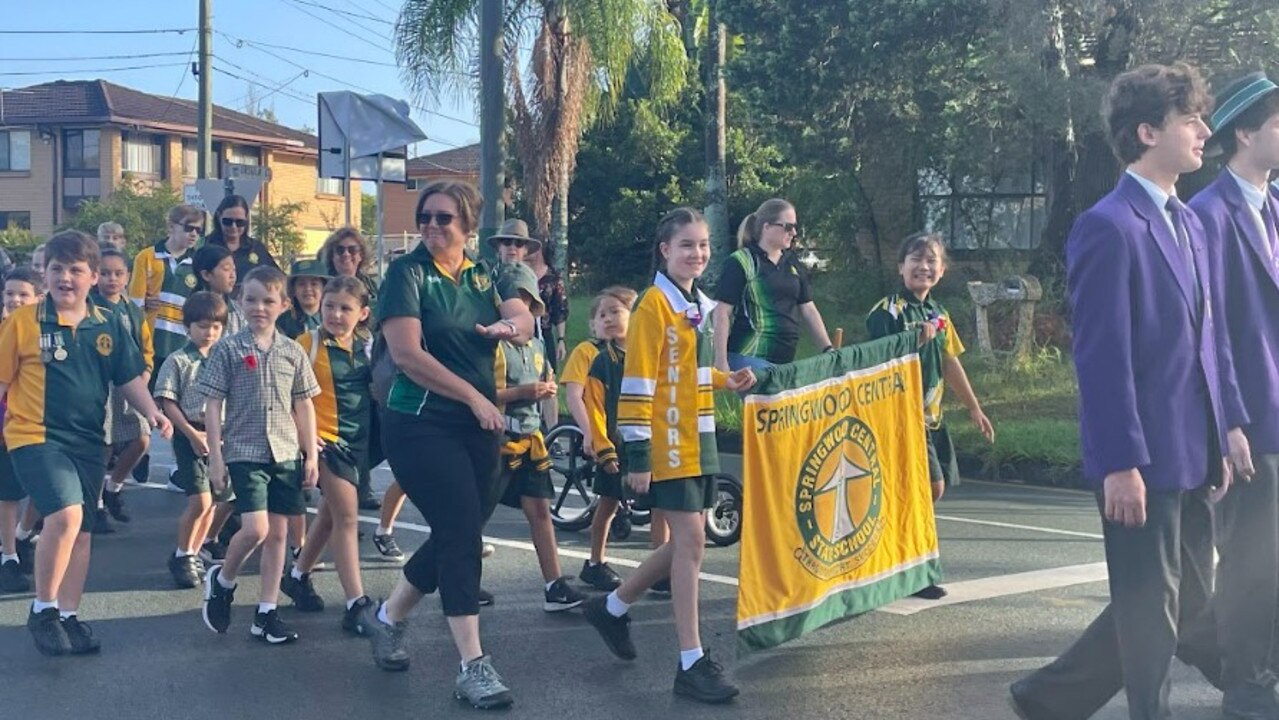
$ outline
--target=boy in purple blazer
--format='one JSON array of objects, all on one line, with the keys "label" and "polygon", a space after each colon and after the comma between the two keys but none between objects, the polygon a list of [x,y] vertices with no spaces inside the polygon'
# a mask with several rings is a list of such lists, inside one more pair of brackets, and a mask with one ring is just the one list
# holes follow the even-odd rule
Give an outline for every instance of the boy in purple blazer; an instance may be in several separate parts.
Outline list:
[{"label": "boy in purple blazer", "polygon": [[1125,690],[1132,720],[1168,719],[1169,672],[1174,655],[1195,664],[1213,681],[1219,673],[1214,627],[1207,611],[1212,569],[1212,519],[1208,489],[1214,484],[1224,490],[1229,481],[1221,450],[1224,446],[1206,252],[1199,220],[1176,198],[1175,184],[1181,174],[1198,170],[1209,131],[1203,118],[1212,101],[1194,68],[1147,65],[1116,77],[1104,99],[1103,118],[1113,150],[1127,167],[1114,190],[1077,219],[1066,246],[1069,298],[1072,311],[1073,350],[1080,390],[1080,427],[1084,474],[1096,490],[1103,523],[1111,602],[1080,639],[1054,662],[1011,685],[1012,705],[1020,717],[1040,720],[1081,720],[1091,716],[1121,690]]},{"label": "boy in purple blazer", "polygon": [[1279,168],[1279,88],[1260,71],[1236,80],[1218,94],[1209,151],[1222,150],[1226,165],[1216,180],[1189,203],[1204,226],[1212,275],[1221,383],[1230,454],[1236,475],[1251,481],[1239,483],[1219,507],[1219,562],[1215,608],[1222,655],[1223,715],[1234,720],[1273,720],[1279,717],[1279,704],[1275,697],[1274,636],[1279,617],[1279,233],[1276,194],[1267,183],[1272,170]]}]

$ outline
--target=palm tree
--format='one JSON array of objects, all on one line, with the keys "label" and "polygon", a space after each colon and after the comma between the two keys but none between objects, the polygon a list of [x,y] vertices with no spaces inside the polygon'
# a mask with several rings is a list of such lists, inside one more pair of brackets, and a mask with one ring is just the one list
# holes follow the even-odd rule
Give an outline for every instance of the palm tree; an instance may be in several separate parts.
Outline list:
[{"label": "palm tree", "polygon": [[[523,167],[523,185],[536,231],[549,237],[557,264],[563,269],[567,236],[567,197],[581,134],[593,122],[610,118],[625,87],[643,86],[647,96],[659,104],[675,100],[684,84],[688,61],[678,23],[662,0],[508,0],[506,5],[504,43],[516,151]],[[396,54],[404,79],[422,102],[437,102],[445,92],[458,93],[477,89],[479,40],[478,23],[479,0],[406,0],[396,26]],[[526,56],[528,81],[519,68]],[[532,37],[531,49],[520,45]]]}]

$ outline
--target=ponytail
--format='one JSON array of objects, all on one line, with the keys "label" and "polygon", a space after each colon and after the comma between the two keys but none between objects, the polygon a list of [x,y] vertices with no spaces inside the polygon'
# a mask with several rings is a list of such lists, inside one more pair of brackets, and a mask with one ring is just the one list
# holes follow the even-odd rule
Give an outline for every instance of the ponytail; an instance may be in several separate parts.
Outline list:
[{"label": "ponytail", "polygon": [[758,246],[764,224],[776,222],[785,211],[794,209],[793,205],[787,200],[779,198],[773,198],[763,202],[756,211],[748,215],[740,224],[737,235],[738,247]]},{"label": "ponytail", "polygon": [[738,249],[750,245],[757,245],[759,240],[759,228],[756,227],[757,219],[757,213],[751,213],[742,220],[737,231],[737,243]]}]

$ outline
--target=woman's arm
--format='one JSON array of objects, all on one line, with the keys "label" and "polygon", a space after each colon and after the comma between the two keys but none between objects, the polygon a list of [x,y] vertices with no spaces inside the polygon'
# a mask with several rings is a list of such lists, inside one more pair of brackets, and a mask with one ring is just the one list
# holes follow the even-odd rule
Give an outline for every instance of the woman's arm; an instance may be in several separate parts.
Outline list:
[{"label": "woman's arm", "polygon": [[799,305],[800,313],[809,334],[814,343],[819,349],[824,350],[831,347],[832,343],[822,317],[814,302],[810,301]]}]

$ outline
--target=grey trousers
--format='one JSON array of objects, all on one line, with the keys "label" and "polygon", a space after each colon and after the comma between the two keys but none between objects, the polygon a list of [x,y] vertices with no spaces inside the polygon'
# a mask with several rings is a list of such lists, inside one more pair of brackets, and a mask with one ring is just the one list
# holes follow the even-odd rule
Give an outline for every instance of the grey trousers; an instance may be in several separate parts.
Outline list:
[{"label": "grey trousers", "polygon": [[1064,655],[1013,685],[1012,691],[1020,704],[1035,716],[1063,720],[1086,720],[1122,689],[1126,692],[1131,720],[1163,720],[1171,716],[1168,704],[1170,663],[1175,656],[1200,669],[1215,684],[1220,683],[1220,662],[1210,601],[1212,584],[1213,524],[1206,487],[1186,492],[1147,492],[1147,522],[1142,528],[1127,528],[1108,522],[1103,523],[1111,602]]},{"label": "grey trousers", "polygon": [[1248,684],[1270,686],[1276,682],[1273,653],[1279,612],[1279,454],[1253,457],[1256,473],[1250,482],[1236,481],[1219,506],[1218,548],[1220,553],[1215,604],[1223,663],[1223,684],[1227,688]]}]

